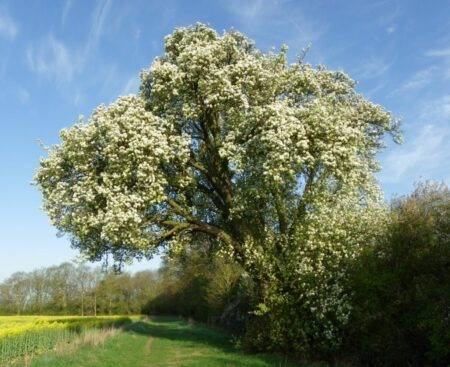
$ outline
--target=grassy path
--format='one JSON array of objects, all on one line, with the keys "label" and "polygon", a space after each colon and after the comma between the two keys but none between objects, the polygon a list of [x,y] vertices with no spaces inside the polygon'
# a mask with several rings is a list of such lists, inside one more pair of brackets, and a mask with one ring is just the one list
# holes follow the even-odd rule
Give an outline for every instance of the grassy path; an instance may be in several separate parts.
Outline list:
[{"label": "grassy path", "polygon": [[185,322],[171,318],[158,318],[149,322],[135,322],[130,330],[108,340],[104,345],[96,347],[82,347],[74,353],[62,356],[50,355],[42,356],[32,362],[31,367],[154,367],[206,367],[257,367],[261,366],[288,367],[298,366],[297,364],[287,363],[282,359],[272,356],[243,354],[234,349],[226,336],[200,325],[190,325]]}]

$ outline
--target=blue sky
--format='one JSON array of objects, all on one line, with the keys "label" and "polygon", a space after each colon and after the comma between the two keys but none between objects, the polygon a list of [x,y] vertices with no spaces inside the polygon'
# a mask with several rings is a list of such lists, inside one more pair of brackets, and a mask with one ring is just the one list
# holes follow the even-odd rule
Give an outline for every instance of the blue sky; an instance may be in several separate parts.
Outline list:
[{"label": "blue sky", "polygon": [[[88,116],[93,108],[101,103],[109,103],[119,95],[138,91],[139,71],[150,64],[154,57],[162,53],[163,38],[176,27],[190,25],[198,21],[207,23],[220,31],[233,27],[247,34],[264,50],[284,43],[290,46],[292,61],[302,49],[311,44],[306,60],[313,64],[323,64],[330,68],[343,70],[358,81],[358,90],[372,100],[383,105],[396,116],[402,118],[405,143],[399,147],[392,144],[379,156],[384,169],[378,176],[387,197],[409,192],[414,181],[423,178],[450,182],[450,1],[428,1],[294,1],[282,0],[166,1],[72,0],[49,1],[0,0],[0,122],[1,132],[0,157],[0,280],[17,270],[28,270],[73,259],[76,255],[66,238],[59,238],[42,211],[39,192],[29,184],[43,152],[37,140],[49,145],[57,142],[59,130],[74,123],[80,114]],[[132,265],[132,270],[158,266],[158,260]]]}]

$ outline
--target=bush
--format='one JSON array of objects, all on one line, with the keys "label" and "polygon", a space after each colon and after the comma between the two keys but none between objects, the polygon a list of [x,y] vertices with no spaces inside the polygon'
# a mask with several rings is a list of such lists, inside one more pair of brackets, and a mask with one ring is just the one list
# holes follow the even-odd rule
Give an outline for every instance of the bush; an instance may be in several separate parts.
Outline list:
[{"label": "bush", "polygon": [[250,283],[243,273],[241,268],[237,264],[224,261],[220,257],[209,258],[202,253],[190,252],[172,259],[167,259],[160,272],[159,291],[158,295],[149,301],[143,309],[143,313],[154,315],[178,315],[199,321],[215,323],[237,333],[243,330],[249,308]]},{"label": "bush", "polygon": [[347,348],[352,350],[362,365],[403,366],[445,366],[450,359],[450,241],[450,192],[446,186],[428,183],[418,186],[410,196],[395,200],[392,205],[391,220],[385,239],[374,246],[366,249],[355,266],[353,280],[354,293],[353,304],[353,315],[348,325]]}]

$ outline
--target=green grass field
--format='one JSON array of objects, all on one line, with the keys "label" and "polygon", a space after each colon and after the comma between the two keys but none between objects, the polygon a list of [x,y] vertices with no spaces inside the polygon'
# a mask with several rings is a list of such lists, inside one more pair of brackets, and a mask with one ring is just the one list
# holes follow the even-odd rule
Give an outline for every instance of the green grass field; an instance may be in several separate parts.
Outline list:
[{"label": "green grass field", "polygon": [[62,354],[50,353],[36,357],[29,366],[36,367],[67,367],[71,366],[76,367],[151,367],[175,366],[192,367],[226,367],[291,366],[299,366],[299,364],[289,363],[284,358],[264,355],[251,355],[245,354],[235,349],[227,336],[198,324],[191,325],[178,319],[165,317],[158,317],[148,321],[136,321],[124,331],[108,339],[104,344],[95,347],[82,346],[72,353]]}]

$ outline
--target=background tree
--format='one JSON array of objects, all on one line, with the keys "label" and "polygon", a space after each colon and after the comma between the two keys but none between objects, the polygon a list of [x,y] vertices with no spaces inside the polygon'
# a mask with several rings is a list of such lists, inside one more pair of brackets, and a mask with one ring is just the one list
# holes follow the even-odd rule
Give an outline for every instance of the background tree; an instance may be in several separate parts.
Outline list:
[{"label": "background tree", "polygon": [[83,264],[78,267],[77,272],[78,283],[77,285],[78,295],[80,300],[80,304],[81,316],[84,316],[85,312],[86,298],[92,286],[92,279],[91,272],[89,268]]},{"label": "background tree", "polygon": [[70,263],[64,263],[60,265],[28,272],[15,273],[0,284],[0,314],[74,314],[83,315],[110,314],[139,314],[148,301],[157,294],[158,286],[158,278],[154,272],[146,271],[133,274],[123,273],[119,274],[113,271],[103,271],[98,268],[92,268],[82,264],[76,266]]},{"label": "background tree", "polygon": [[24,272],[17,272],[5,281],[1,286],[0,291],[2,302],[4,305],[3,307],[10,310],[11,313],[14,313],[19,315],[25,311],[29,303],[31,296],[30,288],[30,284],[29,280]]}]

